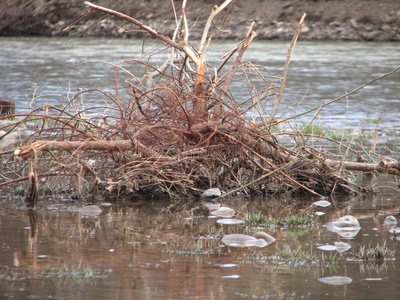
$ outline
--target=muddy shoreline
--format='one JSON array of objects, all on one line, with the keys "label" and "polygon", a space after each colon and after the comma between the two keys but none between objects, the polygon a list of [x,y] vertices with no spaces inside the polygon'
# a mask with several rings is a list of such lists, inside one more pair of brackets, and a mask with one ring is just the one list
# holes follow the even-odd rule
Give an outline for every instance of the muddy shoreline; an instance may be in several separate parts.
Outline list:
[{"label": "muddy shoreline", "polygon": [[[256,24],[255,28],[258,34],[258,39],[276,39],[287,40],[291,38],[296,28],[297,23],[303,13],[308,14],[300,36],[301,40],[337,40],[400,41],[400,2],[395,0],[382,0],[378,1],[366,0],[361,1],[357,0],[342,1],[338,0],[306,0],[284,1],[273,0],[271,1],[237,1],[230,7],[226,19],[224,14],[217,19],[216,25],[225,31],[214,30],[214,38],[225,39],[241,39],[245,34],[249,25],[253,20]],[[70,25],[87,11],[82,1],[68,1],[60,0],[52,1],[30,0],[22,3],[10,0],[0,2],[0,36],[63,36],[86,37],[141,37],[145,34],[131,24],[100,13],[93,13],[83,21],[76,25],[67,33],[62,30]],[[94,3],[125,13],[145,23],[164,34],[170,35],[175,26],[175,19],[170,1],[120,1],[116,3],[110,0],[101,0]],[[189,1],[187,9],[191,38],[199,38],[206,19],[214,5],[222,1],[204,0]],[[176,5],[179,10],[180,2],[176,1]]]}]

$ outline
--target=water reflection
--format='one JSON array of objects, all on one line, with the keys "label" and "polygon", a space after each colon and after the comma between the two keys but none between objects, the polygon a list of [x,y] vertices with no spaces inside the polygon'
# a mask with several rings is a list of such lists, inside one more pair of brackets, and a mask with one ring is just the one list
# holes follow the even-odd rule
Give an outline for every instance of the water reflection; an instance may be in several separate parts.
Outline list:
[{"label": "water reflection", "polygon": [[352,281],[352,279],[348,277],[342,276],[333,276],[329,277],[319,278],[318,280],[323,283],[333,285],[343,285],[350,284]]},{"label": "water reflection", "polygon": [[[80,215],[81,205],[49,204],[41,203],[44,208],[36,210],[15,209],[12,203],[2,202],[0,213],[0,236],[1,240],[0,259],[0,292],[5,298],[34,296],[39,298],[56,297],[93,298],[108,299],[147,298],[152,299],[207,298],[230,299],[238,297],[261,298],[271,295],[295,295],[299,297],[314,299],[327,293],[335,295],[334,285],[322,285],[317,279],[338,276],[351,278],[345,296],[354,297],[365,287],[364,283],[373,281],[377,286],[370,292],[372,296],[384,291],[391,295],[400,287],[398,281],[398,252],[381,260],[374,261],[360,260],[357,256],[362,246],[373,247],[386,241],[386,246],[390,252],[398,248],[398,243],[383,225],[385,216],[389,214],[398,217],[399,201],[370,198],[366,199],[361,198],[343,199],[329,199],[336,205],[336,209],[327,208],[324,216],[316,217],[314,225],[306,228],[268,227],[277,241],[264,248],[236,248],[225,246],[221,241],[222,236],[252,234],[259,229],[249,223],[242,225],[220,225],[203,210],[199,202],[174,203],[151,202],[125,204],[114,203],[97,216]],[[294,200],[299,205],[288,205],[284,199],[259,198],[245,203],[239,199],[225,200],[223,204],[235,210],[240,217],[243,213],[260,212],[274,216],[282,216],[282,212],[293,213],[309,205],[310,199],[304,204],[300,199]],[[329,232],[323,225],[347,213],[357,217],[362,228],[359,234],[345,243],[334,233]],[[345,245],[347,251],[323,253],[317,246],[328,244],[338,247]],[[366,209],[373,204],[375,209]]]},{"label": "water reflection", "polygon": [[357,219],[358,218],[348,215],[343,217],[342,217],[334,221],[329,222],[326,226],[326,229],[332,232],[334,232],[341,236],[341,237],[349,239],[353,238],[358,234],[361,229],[360,225]]}]

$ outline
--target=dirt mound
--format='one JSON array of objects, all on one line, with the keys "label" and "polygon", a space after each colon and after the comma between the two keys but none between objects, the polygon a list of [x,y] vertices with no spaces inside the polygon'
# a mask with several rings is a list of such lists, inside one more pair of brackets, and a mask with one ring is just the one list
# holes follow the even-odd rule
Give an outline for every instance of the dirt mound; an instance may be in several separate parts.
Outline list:
[{"label": "dirt mound", "polygon": [[[242,1],[236,0],[227,12],[227,18],[220,18],[217,25],[230,32],[215,31],[215,38],[243,38],[250,22],[255,21],[258,38],[267,39],[290,39],[298,21],[303,13],[307,13],[306,23],[302,30],[301,39],[306,40],[365,40],[400,41],[400,2],[396,0],[379,1],[367,0],[335,0],[259,1]],[[24,1],[2,0],[0,4],[0,35],[5,36],[32,35],[59,36],[65,35],[78,36],[137,37],[144,34],[125,22],[97,13],[92,14],[82,22],[76,25],[67,33],[62,30],[86,12],[83,1],[70,1],[60,0],[50,1],[36,0]],[[165,34],[169,34],[175,26],[175,18],[170,1],[158,1],[154,0],[142,1],[122,1],[100,0],[96,4],[116,10],[131,16],[143,22]],[[214,5],[223,1],[209,0],[188,1],[187,14],[192,28],[191,33],[193,38],[197,38],[200,33],[206,19]],[[180,2],[176,1],[176,9],[180,9]]]}]

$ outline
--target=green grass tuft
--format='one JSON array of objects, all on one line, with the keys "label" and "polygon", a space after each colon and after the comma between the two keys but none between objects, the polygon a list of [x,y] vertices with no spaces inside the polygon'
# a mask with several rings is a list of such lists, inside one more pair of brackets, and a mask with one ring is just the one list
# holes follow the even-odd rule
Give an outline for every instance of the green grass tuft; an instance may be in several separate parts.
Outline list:
[{"label": "green grass tuft", "polygon": [[390,257],[394,257],[395,253],[395,250],[391,250],[387,248],[386,243],[386,240],[381,246],[379,243],[374,247],[369,246],[367,249],[364,244],[355,254],[355,257],[364,261],[371,261],[373,262],[382,261]]},{"label": "green grass tuft", "polygon": [[345,129],[338,129],[322,126],[314,123],[309,125],[303,121],[299,126],[299,131],[303,134],[310,134],[325,137],[337,141],[348,141],[352,140],[358,142],[365,141],[366,137],[361,133],[355,133],[351,130]]},{"label": "green grass tuft", "polygon": [[94,269],[89,266],[82,267],[81,265],[77,266],[69,266],[65,265],[60,268],[56,268],[52,266],[45,266],[40,274],[45,277],[58,277],[58,278],[62,277],[76,279],[91,279],[106,278],[106,272]]},{"label": "green grass tuft", "polygon": [[302,227],[300,228],[315,226],[315,221],[313,216],[307,214],[303,215],[294,216],[290,215],[286,217],[268,217],[264,215],[260,212],[256,213],[251,213],[247,212],[243,214],[243,220],[249,225],[255,226],[278,227],[282,227],[293,228]]}]

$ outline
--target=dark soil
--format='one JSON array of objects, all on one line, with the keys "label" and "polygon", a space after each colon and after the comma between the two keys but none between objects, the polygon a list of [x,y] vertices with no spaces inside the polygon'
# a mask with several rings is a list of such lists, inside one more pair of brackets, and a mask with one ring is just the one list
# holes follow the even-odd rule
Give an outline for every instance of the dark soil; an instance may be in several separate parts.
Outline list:
[{"label": "dark soil", "polygon": [[[253,1],[237,0],[217,19],[217,26],[231,32],[223,33],[215,30],[215,37],[222,38],[243,38],[251,21],[255,21],[258,38],[265,39],[291,39],[297,23],[303,13],[307,13],[306,21],[300,38],[304,40],[357,40],[400,41],[400,0],[286,0]],[[40,35],[47,36],[91,36],[124,37],[139,36],[144,35],[136,27],[113,17],[98,13],[94,13],[67,33],[62,30],[76,20],[87,11],[82,0],[24,0],[1,0],[0,5],[0,36]],[[170,34],[174,28],[175,22],[171,1],[144,0],[140,1],[134,0],[119,1],[105,0],[94,1],[94,3],[122,12],[140,20],[162,33]],[[189,0],[187,10],[192,39],[200,36],[202,28],[213,6],[223,2],[214,0]],[[179,14],[181,1],[174,1]]]}]

